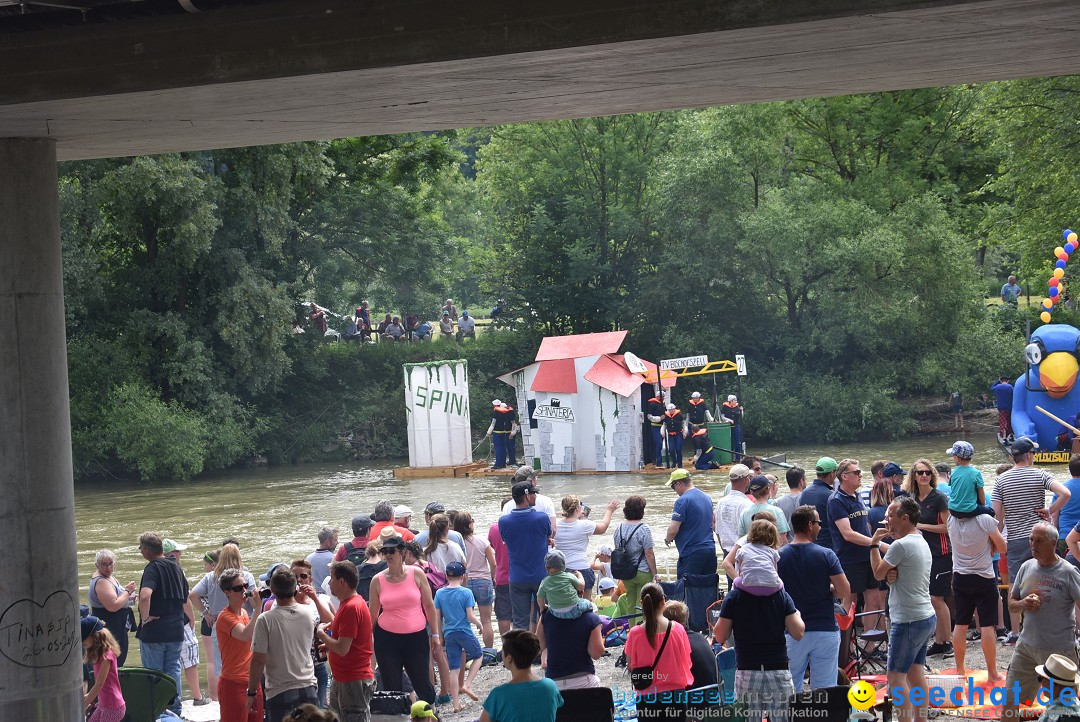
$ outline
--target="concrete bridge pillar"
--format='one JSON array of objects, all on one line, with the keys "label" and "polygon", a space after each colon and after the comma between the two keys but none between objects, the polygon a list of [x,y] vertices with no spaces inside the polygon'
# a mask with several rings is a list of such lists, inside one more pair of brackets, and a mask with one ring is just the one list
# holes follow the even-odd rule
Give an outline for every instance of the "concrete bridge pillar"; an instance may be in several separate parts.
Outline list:
[{"label": "concrete bridge pillar", "polygon": [[4,550],[0,557],[0,720],[75,722],[83,719],[81,689],[81,646],[74,504],[56,154],[55,143],[47,138],[0,138],[0,547]]}]

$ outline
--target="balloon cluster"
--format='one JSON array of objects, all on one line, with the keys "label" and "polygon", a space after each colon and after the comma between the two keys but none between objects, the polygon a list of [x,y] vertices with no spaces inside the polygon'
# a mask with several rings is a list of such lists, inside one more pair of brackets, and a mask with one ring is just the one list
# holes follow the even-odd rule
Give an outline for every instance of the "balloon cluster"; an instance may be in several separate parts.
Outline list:
[{"label": "balloon cluster", "polygon": [[1066,245],[1055,248],[1054,252],[1057,259],[1053,274],[1048,280],[1048,297],[1042,301],[1042,310],[1040,317],[1045,324],[1050,322],[1052,309],[1061,300],[1061,281],[1064,275],[1069,257],[1080,245],[1077,233],[1067,228],[1062,234]]}]

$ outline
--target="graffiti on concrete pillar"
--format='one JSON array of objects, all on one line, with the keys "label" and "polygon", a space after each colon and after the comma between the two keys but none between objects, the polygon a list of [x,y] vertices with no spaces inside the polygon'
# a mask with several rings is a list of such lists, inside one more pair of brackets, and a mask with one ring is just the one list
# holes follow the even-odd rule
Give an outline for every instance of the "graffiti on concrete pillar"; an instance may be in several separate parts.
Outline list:
[{"label": "graffiti on concrete pillar", "polygon": [[21,599],[8,606],[0,616],[0,654],[13,663],[23,667],[38,668],[59,666],[65,663],[72,651],[78,647],[79,633],[79,616],[77,606],[68,591],[60,590],[48,596],[42,604],[32,599]]}]

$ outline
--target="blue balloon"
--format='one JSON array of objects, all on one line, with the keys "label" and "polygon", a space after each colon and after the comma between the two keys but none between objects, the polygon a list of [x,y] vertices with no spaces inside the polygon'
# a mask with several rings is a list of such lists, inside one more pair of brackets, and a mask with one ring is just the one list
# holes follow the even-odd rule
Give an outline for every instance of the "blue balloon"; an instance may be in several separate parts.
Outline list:
[{"label": "blue balloon", "polygon": [[1067,265],[1066,261],[1062,260],[1058,260],[1055,265],[1058,268],[1064,269],[1068,266]]},{"label": "blue balloon", "polygon": [[1074,232],[1070,229],[1065,229],[1063,232],[1063,237],[1066,241],[1067,240],[1069,235]]},{"label": "blue balloon", "polygon": [[1059,291],[1058,287],[1050,287],[1048,291],[1048,295],[1051,297],[1055,297],[1059,295]]},{"label": "blue balloon", "polygon": [[1063,247],[1066,253],[1071,254],[1076,250],[1076,246],[1071,243],[1066,243]]}]

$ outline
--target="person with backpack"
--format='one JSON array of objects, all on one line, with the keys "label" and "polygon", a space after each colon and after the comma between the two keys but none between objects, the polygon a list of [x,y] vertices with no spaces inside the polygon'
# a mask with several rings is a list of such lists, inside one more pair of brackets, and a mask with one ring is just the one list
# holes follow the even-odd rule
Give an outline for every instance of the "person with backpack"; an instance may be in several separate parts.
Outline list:
[{"label": "person with backpack", "polygon": [[374,650],[384,689],[402,691],[402,672],[407,672],[418,698],[436,704],[436,691],[429,678],[428,669],[430,651],[442,647],[441,637],[437,630],[429,633],[427,629],[428,620],[434,621],[436,617],[430,585],[422,569],[406,565],[402,552],[405,543],[399,536],[392,536],[382,541],[380,553],[388,565],[387,569],[375,576],[371,583],[369,604],[374,626]]},{"label": "person with backpack", "polygon": [[642,588],[650,582],[658,579],[653,537],[650,527],[642,522],[647,499],[639,495],[632,495],[625,500],[623,507],[623,514],[626,521],[617,528],[614,535],[614,548],[611,553],[611,573],[613,578],[622,580],[626,591],[619,598],[612,613],[612,617],[622,617],[632,614],[635,606],[640,598]]},{"label": "person with backpack", "polygon": [[366,558],[365,552],[373,523],[369,515],[359,514],[352,519],[352,530],[355,537],[338,548],[332,561],[341,561],[347,559],[352,562],[359,568]]}]

